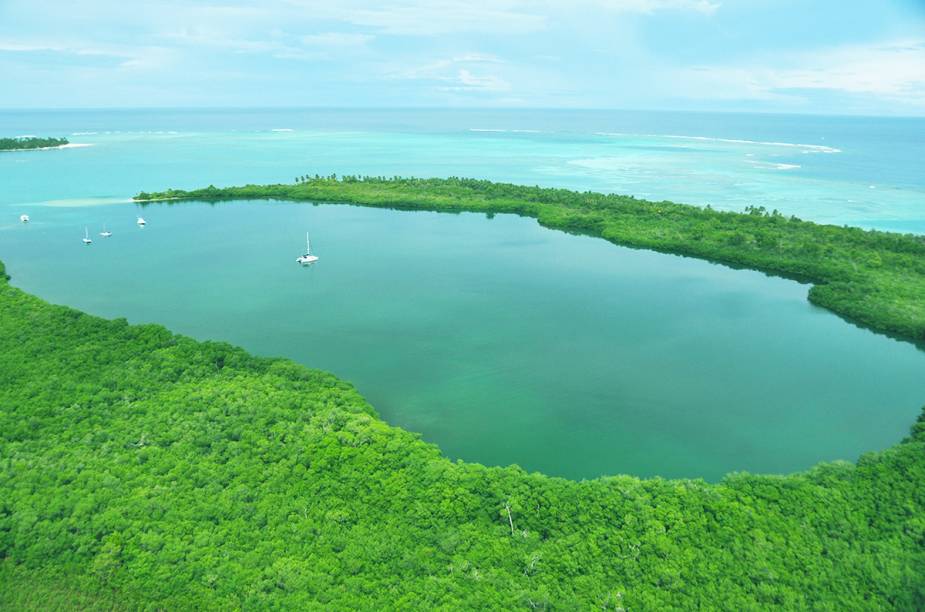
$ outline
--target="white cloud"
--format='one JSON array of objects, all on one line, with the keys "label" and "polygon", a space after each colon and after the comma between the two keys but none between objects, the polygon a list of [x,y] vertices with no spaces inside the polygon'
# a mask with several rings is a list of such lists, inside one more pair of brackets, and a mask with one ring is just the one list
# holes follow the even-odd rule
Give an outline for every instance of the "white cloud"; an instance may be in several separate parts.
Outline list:
[{"label": "white cloud", "polygon": [[498,93],[509,92],[512,88],[511,84],[496,71],[506,63],[494,55],[479,53],[465,53],[454,57],[436,60],[422,65],[386,71],[386,79],[394,79],[430,82],[436,91],[470,93]]},{"label": "white cloud", "polygon": [[134,50],[135,52],[133,56],[119,64],[119,69],[128,72],[140,72],[161,70],[176,65],[178,60],[178,55],[174,50],[161,47],[141,47]]},{"label": "white cloud", "polygon": [[506,92],[511,89],[511,85],[506,81],[500,77],[495,75],[476,75],[466,69],[460,69],[457,73],[455,79],[451,81],[453,84],[440,87],[442,91],[458,91],[481,92],[491,93],[498,92]]},{"label": "white cloud", "polygon": [[[720,3],[707,0],[590,0],[590,3],[595,4],[603,8],[615,11],[640,13],[649,14],[664,10],[691,11],[709,15],[717,11],[720,7]],[[566,7],[574,3],[563,2]]]},{"label": "white cloud", "polygon": [[177,53],[172,49],[161,46],[139,45],[121,45],[88,43],[77,41],[60,41],[48,42],[37,40],[23,41],[0,39],[0,53],[49,54],[60,56],[60,62],[67,58],[65,65],[72,66],[77,69],[103,70],[110,68],[126,71],[135,71],[139,72],[163,68],[176,61]]},{"label": "white cloud", "polygon": [[500,64],[505,62],[495,55],[483,53],[474,53],[470,52],[455,57],[450,61],[458,63],[485,63]]},{"label": "white cloud", "polygon": [[97,56],[128,57],[132,56],[131,49],[115,49],[111,46],[102,47],[89,45],[82,43],[73,43],[34,41],[25,42],[13,40],[0,40],[0,52],[21,53],[27,53],[48,52],[82,56]]},{"label": "white cloud", "polygon": [[594,9],[618,12],[649,14],[666,10],[689,11],[711,14],[719,8],[719,3],[708,0],[546,0],[542,3],[531,0],[395,0],[377,5],[361,0],[342,0],[337,3],[315,0],[283,0],[319,18],[341,21],[390,35],[430,36],[465,33],[510,34],[525,34],[546,30],[557,12],[573,12]]},{"label": "white cloud", "polygon": [[503,60],[493,55],[478,53],[467,53],[453,57],[436,60],[425,64],[397,69],[387,69],[385,73],[386,78],[415,80],[420,79],[445,80],[452,77],[447,75],[458,74],[459,69],[468,68],[480,64],[502,64]]},{"label": "white cloud", "polygon": [[188,27],[177,30],[161,33],[161,37],[172,42],[194,47],[212,47],[229,50],[234,52],[253,53],[279,51],[283,46],[279,42],[271,40],[253,40],[237,35],[233,35],[223,30],[209,27]]},{"label": "white cloud", "polygon": [[774,89],[822,89],[839,90],[854,93],[866,93],[887,96],[925,95],[925,41],[899,41],[888,43],[859,46],[846,46],[807,58],[805,67],[771,71],[765,77]]},{"label": "white cloud", "polygon": [[307,46],[316,47],[338,48],[357,47],[362,47],[374,39],[373,35],[364,34],[337,32],[327,32],[324,33],[308,35],[301,37],[301,42]]},{"label": "white cloud", "polygon": [[319,60],[332,59],[335,52],[340,55],[349,50],[359,50],[376,37],[371,35],[339,32],[327,32],[296,37],[280,31],[272,32],[265,38],[255,39],[224,30],[211,27],[194,27],[161,34],[161,38],[192,47],[211,47],[237,53],[264,54],[280,59],[295,60]]},{"label": "white cloud", "polygon": [[336,4],[311,0],[288,0],[292,3],[315,10],[320,17],[343,21],[390,35],[432,36],[464,32],[499,33],[526,33],[546,29],[546,18],[535,4],[518,0],[400,0],[387,3],[371,4],[360,0],[343,0]]},{"label": "white cloud", "polygon": [[852,95],[863,95],[914,107],[925,108],[925,41],[892,41],[874,44],[842,46],[816,52],[771,58],[749,65],[700,66],[681,71],[677,78],[694,94],[716,99],[729,98],[799,100],[799,93],[810,90]]}]

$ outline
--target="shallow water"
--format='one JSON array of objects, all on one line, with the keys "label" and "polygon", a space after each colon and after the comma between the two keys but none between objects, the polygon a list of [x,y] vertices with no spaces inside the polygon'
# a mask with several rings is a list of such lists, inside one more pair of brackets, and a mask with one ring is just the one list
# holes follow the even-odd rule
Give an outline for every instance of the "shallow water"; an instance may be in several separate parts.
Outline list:
[{"label": "shallow water", "polygon": [[[0,255],[18,286],[48,300],[132,322],[156,322],[195,337],[225,340],[264,355],[281,355],[330,371],[356,384],[388,422],[420,432],[451,457],[498,465],[512,463],[573,479],[615,473],[716,478],[731,470],[785,472],[890,446],[904,436],[925,400],[925,354],[907,345],[860,330],[805,302],[807,286],[688,259],[620,248],[603,241],[546,230],[527,218],[386,211],[345,206],[274,203],[156,205],[142,212],[151,224],[139,230],[129,196],[139,190],[290,180],[298,173],[458,175],[668,198],[735,209],[751,203],[818,220],[925,233],[922,176],[910,159],[921,146],[922,121],[665,114],[532,112],[124,111],[0,113],[0,134],[66,135],[87,148],[0,154]],[[296,266],[307,228],[322,262],[307,270]],[[79,243],[86,225],[95,239],[89,248]],[[115,233],[109,240],[97,236],[104,223]],[[17,222],[21,213],[31,214],[31,225]]]},{"label": "shallow water", "polygon": [[475,177],[510,182],[617,192],[653,199],[666,199],[735,210],[754,204],[815,221],[925,233],[925,176],[920,167],[925,154],[925,119],[596,111],[486,111],[182,110],[170,111],[104,111],[0,111],[0,134],[41,134],[68,136],[72,142],[94,146],[77,149],[0,155],[0,205],[103,196],[124,198],[142,190],[269,182],[289,182],[297,175],[317,173]]}]

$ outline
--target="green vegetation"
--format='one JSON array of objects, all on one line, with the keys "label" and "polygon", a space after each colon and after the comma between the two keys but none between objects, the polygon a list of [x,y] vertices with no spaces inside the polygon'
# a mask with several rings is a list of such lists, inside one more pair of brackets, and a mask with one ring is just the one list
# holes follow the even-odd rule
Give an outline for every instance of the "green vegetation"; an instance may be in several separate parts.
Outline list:
[{"label": "green vegetation", "polygon": [[193,341],[156,326],[105,320],[42,301],[9,285],[0,263],[0,608],[17,610],[128,609],[627,609],[729,609],[912,610],[925,608],[925,417],[914,425],[911,436],[887,451],[865,455],[855,464],[831,463],[791,476],[730,475],[717,484],[623,476],[578,482],[448,460],[413,434],[385,424],[349,384],[282,359],[257,358],[224,343]]},{"label": "green vegetation", "polygon": [[0,151],[25,150],[47,148],[56,147],[68,144],[67,138],[56,138],[50,137],[46,138],[32,137],[20,137],[18,138],[0,138]]},{"label": "green vegetation", "polygon": [[70,612],[76,610],[119,610],[128,609],[123,605],[121,594],[109,589],[92,575],[79,573],[75,569],[70,573],[63,574],[58,570],[37,570],[22,566],[15,566],[13,561],[0,561],[0,609],[21,612]]},{"label": "green vegetation", "polygon": [[725,212],[668,202],[649,202],[625,196],[521,186],[468,179],[432,179],[356,177],[299,177],[296,184],[261,185],[138,194],[137,199],[193,199],[208,200],[264,198],[340,202],[371,206],[444,211],[479,211],[489,213],[513,213],[537,218],[542,225],[566,231],[599,236],[618,244],[690,256],[814,283],[809,293],[810,302],[831,310],[853,323],[921,345],[925,344],[925,237],[817,224],[752,207],[744,213]]}]

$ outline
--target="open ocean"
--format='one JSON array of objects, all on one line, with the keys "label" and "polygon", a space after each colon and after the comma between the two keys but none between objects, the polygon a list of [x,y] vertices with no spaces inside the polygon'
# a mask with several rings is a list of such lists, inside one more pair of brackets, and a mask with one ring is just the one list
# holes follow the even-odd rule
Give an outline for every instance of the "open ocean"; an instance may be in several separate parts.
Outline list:
[{"label": "open ocean", "polygon": [[125,198],[143,189],[290,181],[297,175],[318,173],[474,177],[502,181],[604,191],[738,210],[752,204],[822,222],[925,234],[925,119],[659,112],[534,110],[222,110],[0,111],[0,134],[66,136],[74,143],[93,145],[41,155],[5,154],[0,161],[0,205]]}]

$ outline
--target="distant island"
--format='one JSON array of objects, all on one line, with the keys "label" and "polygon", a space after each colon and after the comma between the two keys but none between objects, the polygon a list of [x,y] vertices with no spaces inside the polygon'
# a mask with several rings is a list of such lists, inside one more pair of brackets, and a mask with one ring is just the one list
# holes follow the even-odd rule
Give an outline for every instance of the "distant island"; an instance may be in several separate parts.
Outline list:
[{"label": "distant island", "polygon": [[15,137],[11,138],[0,138],[0,151],[14,151],[57,148],[69,144],[68,138],[40,137]]},{"label": "distant island", "polygon": [[747,268],[812,284],[807,297],[811,303],[826,308],[853,323],[925,347],[925,237],[812,223],[753,206],[738,214],[665,201],[652,202],[621,195],[515,185],[463,178],[433,179],[338,176],[301,176],[292,184],[253,185],[219,188],[214,186],[190,191],[178,190],[137,194],[136,201],[187,200],[271,199],[336,202],[401,209],[458,212],[510,213],[533,217],[546,227],[599,237],[621,245],[699,258],[734,267]]}]

